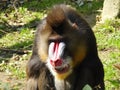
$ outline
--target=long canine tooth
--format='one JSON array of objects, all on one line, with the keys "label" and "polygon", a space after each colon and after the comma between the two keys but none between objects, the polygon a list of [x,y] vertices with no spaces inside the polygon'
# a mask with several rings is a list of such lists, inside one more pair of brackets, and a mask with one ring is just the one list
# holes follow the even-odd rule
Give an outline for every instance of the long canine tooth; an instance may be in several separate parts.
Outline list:
[{"label": "long canine tooth", "polygon": [[55,43],[53,41],[51,44],[50,42],[49,49],[48,53],[49,55],[50,60],[53,56],[54,54],[54,47]]},{"label": "long canine tooth", "polygon": [[59,45],[58,51],[58,55],[57,58],[60,58],[63,54],[64,52],[63,51],[65,47],[65,43],[61,42]]}]

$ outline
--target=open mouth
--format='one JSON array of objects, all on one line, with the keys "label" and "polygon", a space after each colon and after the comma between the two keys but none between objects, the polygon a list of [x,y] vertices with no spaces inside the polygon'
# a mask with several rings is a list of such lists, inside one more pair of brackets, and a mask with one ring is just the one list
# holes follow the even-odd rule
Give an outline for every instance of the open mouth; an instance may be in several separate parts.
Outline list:
[{"label": "open mouth", "polygon": [[61,74],[66,73],[69,69],[69,65],[63,65],[65,66],[55,67],[54,69],[57,73]]}]

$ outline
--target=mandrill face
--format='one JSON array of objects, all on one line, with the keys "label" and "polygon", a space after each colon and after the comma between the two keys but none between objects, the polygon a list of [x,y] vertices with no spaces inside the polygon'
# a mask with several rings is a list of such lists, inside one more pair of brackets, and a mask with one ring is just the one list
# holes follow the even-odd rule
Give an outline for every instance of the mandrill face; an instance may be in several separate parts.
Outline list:
[{"label": "mandrill face", "polygon": [[[78,34],[81,32],[78,29],[77,25],[75,25],[75,23],[72,24],[67,21],[65,21],[65,25],[63,25],[61,26],[62,30],[61,29],[51,28],[52,27],[48,25],[47,28],[43,25],[42,27],[43,29],[37,33],[41,34],[39,36],[40,40],[39,40],[38,45],[39,49],[39,56],[40,56],[42,61],[45,62],[48,68],[55,77],[59,79],[64,79],[69,75],[70,75],[75,66],[81,62],[84,58],[86,54],[86,44],[84,43],[84,39],[83,35]],[[46,20],[45,23],[46,24],[47,24]],[[39,44],[39,43],[43,43],[41,44]],[[48,32],[50,33],[45,33]],[[83,33],[82,31],[81,33]]]},{"label": "mandrill face", "polygon": [[72,58],[69,56],[65,56],[66,50],[65,52],[66,46],[67,45],[63,42],[60,42],[56,41],[57,42],[51,42],[49,45],[48,54],[47,65],[50,70],[54,76],[55,76],[59,79],[63,79],[67,77],[72,71]]},{"label": "mandrill face", "polygon": [[[79,41],[81,38],[85,38],[81,35],[80,37],[79,32],[76,27],[75,27],[67,22],[67,24],[70,24],[66,26],[63,26],[62,29],[62,33],[58,31],[53,29],[54,28],[48,28],[47,26],[47,29],[44,29],[39,32],[40,36],[39,38],[40,38],[41,39],[39,43],[42,43],[42,45],[40,44],[39,53],[40,51],[39,55],[40,55],[42,61],[45,62],[48,68],[55,77],[56,78],[60,79],[64,79],[69,75],[70,75],[75,66],[81,62],[84,58],[86,53],[86,47],[85,43],[81,40],[81,42]],[[49,33],[44,33],[48,31],[49,30]],[[70,30],[68,31],[66,33],[66,30]],[[42,39],[41,38],[43,38],[44,36],[44,39]],[[45,28],[44,25],[43,28]],[[68,27],[69,25],[69,29]]]}]

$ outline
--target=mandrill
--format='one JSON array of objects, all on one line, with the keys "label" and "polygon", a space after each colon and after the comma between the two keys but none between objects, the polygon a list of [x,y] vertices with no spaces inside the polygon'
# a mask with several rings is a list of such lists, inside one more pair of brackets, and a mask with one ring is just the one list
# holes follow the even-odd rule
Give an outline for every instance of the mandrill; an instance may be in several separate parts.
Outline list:
[{"label": "mandrill", "polygon": [[103,66],[98,56],[98,54],[95,35],[94,34],[92,30],[86,21],[81,17],[79,13],[69,6],[62,4],[58,5],[55,5],[48,13],[46,17],[42,19],[37,29],[37,31],[35,37],[33,48],[32,55],[29,61],[28,62],[26,71],[27,75],[27,90],[81,90],[87,85],[89,85],[92,89],[93,90],[103,90],[105,89],[104,84],[104,73]]}]

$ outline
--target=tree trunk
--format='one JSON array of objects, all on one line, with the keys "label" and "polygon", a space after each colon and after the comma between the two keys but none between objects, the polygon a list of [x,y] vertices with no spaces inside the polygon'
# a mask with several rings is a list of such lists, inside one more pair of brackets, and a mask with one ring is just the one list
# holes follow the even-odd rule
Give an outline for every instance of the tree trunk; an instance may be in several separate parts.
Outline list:
[{"label": "tree trunk", "polygon": [[107,19],[116,19],[114,18],[119,17],[120,13],[120,0],[105,0],[104,2],[102,16],[102,21],[105,21]]}]

